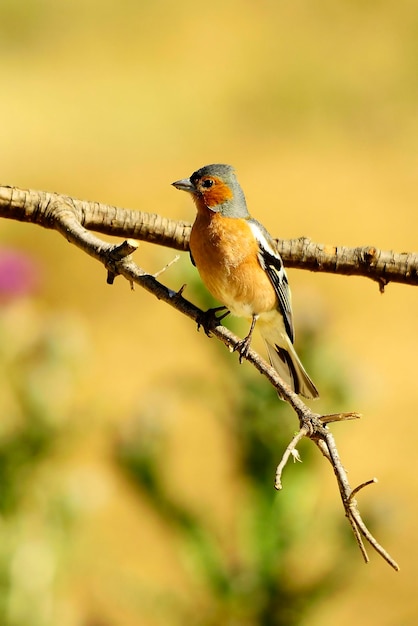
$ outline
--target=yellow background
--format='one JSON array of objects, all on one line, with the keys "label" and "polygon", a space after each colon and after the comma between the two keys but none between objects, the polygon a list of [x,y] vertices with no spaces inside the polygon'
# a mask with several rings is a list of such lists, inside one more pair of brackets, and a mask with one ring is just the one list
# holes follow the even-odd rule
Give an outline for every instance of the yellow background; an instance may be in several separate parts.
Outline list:
[{"label": "yellow background", "polygon": [[[184,1],[8,1],[0,9],[0,172],[2,184],[53,191],[192,221],[194,210],[189,198],[169,186],[206,163],[225,162],[235,165],[251,211],[278,238],[306,235],[318,242],[350,246],[369,245],[401,252],[417,250],[418,82],[418,11],[414,2],[298,1],[216,1],[206,4]],[[115,590],[112,576],[116,570],[121,581],[133,574],[144,584],[157,584],[187,596],[187,582],[176,566],[176,556],[167,531],[144,503],[139,503],[123,480],[112,472],[110,441],[133,412],[177,374],[209,369],[208,380],[216,383],[216,356],[207,357],[206,337],[197,334],[192,323],[139,289],[132,293],[122,279],[107,287],[103,268],[64,241],[58,234],[30,225],[1,222],[1,245],[19,246],[39,259],[44,284],[37,304],[39,315],[75,317],[84,329],[86,348],[77,387],[76,407],[85,418],[77,446],[57,459],[53,471],[69,480],[84,514],[63,592],[68,604],[62,624],[77,624],[87,610],[109,616],[109,622],[126,626],[137,623],[123,603],[131,604],[135,589]],[[363,413],[362,421],[333,427],[353,484],[376,475],[380,482],[359,497],[388,514],[380,538],[402,567],[395,573],[373,553],[367,568],[354,552],[349,581],[336,595],[317,606],[308,626],[361,624],[411,626],[418,621],[417,470],[416,454],[418,390],[416,367],[418,304],[416,287],[389,285],[382,296],[369,280],[289,271],[297,325],[307,316],[322,316],[324,337],[351,383],[354,403],[345,409]],[[174,485],[191,501],[210,502],[215,517],[227,525],[233,513],[227,491],[230,478],[227,448],[217,421],[183,389],[175,394],[168,418],[175,423],[172,457],[167,461]],[[142,243],[134,259],[152,273],[161,268],[175,253]],[[331,472],[326,468],[319,474],[328,507],[340,508]],[[172,288],[179,288],[190,270],[184,254],[175,269],[162,277]],[[148,612],[141,623],[154,624]],[[235,357],[230,358],[230,368],[239,367]]]}]

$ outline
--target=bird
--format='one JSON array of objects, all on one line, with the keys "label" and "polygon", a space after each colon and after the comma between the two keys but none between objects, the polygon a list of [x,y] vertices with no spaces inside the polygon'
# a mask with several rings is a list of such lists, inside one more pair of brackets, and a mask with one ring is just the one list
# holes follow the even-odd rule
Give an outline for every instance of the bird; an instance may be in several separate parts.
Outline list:
[{"label": "bird", "polygon": [[319,397],[317,388],[305,370],[294,348],[295,337],[289,284],[286,272],[275,241],[263,225],[251,216],[248,210],[244,193],[237,179],[234,168],[230,165],[217,163],[205,166],[195,171],[191,176],[171,183],[175,188],[190,193],[196,206],[197,212],[191,231],[189,244],[191,259],[207,289],[223,306],[212,311],[227,310],[217,321],[229,314],[251,320],[250,330],[245,338],[239,342],[237,348],[240,353],[240,360],[247,355],[255,325],[259,329],[266,345],[270,362],[279,375],[295,393],[309,399]]}]

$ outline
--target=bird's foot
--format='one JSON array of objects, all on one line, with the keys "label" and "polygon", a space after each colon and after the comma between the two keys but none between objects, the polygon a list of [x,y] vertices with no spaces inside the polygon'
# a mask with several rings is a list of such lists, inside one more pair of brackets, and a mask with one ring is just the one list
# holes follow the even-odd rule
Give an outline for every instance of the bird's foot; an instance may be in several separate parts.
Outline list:
[{"label": "bird's foot", "polygon": [[259,316],[257,314],[253,314],[252,319],[251,326],[248,334],[245,338],[238,342],[233,351],[239,351],[239,362],[242,363],[242,360],[247,357],[249,352],[252,335],[254,329]]},{"label": "bird's foot", "polygon": [[239,354],[239,363],[242,363],[242,360],[248,356],[248,353],[250,348],[251,338],[251,334],[249,334],[249,335],[237,343],[235,347],[234,346],[234,351],[237,351]]},{"label": "bird's foot", "polygon": [[[209,338],[211,336],[211,332],[218,326],[222,319],[224,319],[231,312],[224,306],[218,306],[220,307],[211,308],[206,311],[198,315],[197,322],[197,328],[199,331],[202,326],[206,334]],[[216,314],[221,311],[225,312],[221,315],[217,316]]]}]

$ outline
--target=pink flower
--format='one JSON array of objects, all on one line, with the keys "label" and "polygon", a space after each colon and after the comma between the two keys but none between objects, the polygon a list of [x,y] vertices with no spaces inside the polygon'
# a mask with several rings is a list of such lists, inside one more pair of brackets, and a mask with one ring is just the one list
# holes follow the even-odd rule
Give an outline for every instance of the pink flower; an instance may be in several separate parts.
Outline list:
[{"label": "pink flower", "polygon": [[0,300],[10,300],[22,296],[31,295],[38,290],[40,280],[40,272],[38,263],[33,258],[17,249],[7,248],[0,248]]}]

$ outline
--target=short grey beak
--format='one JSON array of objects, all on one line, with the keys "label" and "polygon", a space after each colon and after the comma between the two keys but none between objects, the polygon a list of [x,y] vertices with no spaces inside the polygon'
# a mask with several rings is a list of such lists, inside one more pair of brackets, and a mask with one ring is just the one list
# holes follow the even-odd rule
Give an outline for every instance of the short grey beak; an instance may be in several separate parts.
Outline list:
[{"label": "short grey beak", "polygon": [[187,179],[183,179],[173,182],[172,185],[177,189],[185,191],[192,193],[196,192],[196,188],[195,187],[189,178],[185,178]]}]

